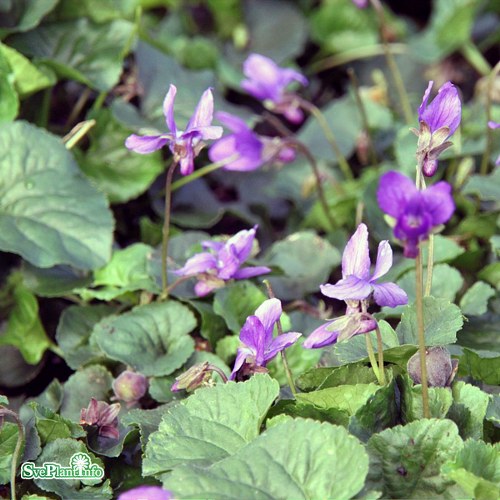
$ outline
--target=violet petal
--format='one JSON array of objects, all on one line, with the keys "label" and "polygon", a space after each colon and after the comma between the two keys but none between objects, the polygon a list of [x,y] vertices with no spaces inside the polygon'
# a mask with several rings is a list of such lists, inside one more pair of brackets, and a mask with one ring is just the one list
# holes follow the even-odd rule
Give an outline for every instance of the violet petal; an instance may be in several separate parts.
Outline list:
[{"label": "violet petal", "polygon": [[358,278],[365,280],[369,279],[370,273],[370,263],[368,241],[368,231],[366,225],[361,223],[349,240],[344,250],[342,260],[342,274],[344,278],[354,275]]},{"label": "violet petal", "polygon": [[377,284],[373,284],[374,292],[374,299],[376,303],[380,306],[397,307],[395,306],[404,305],[408,303],[408,298],[406,292],[394,283],[388,282],[390,283]]}]

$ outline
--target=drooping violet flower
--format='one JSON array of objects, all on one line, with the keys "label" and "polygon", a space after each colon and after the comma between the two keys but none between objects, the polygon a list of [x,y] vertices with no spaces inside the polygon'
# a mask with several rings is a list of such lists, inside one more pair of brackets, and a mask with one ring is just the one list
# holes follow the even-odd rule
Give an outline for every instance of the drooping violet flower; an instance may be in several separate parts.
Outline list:
[{"label": "drooping violet flower", "polygon": [[136,404],[146,393],[148,386],[148,378],[142,374],[127,370],[125,370],[113,381],[112,386],[114,393],[114,399],[123,401],[127,403],[127,407],[130,407]]},{"label": "drooping violet flower", "polygon": [[352,0],[352,1],[358,8],[362,9],[366,8],[369,4],[369,0]]},{"label": "drooping violet flower", "polygon": [[244,375],[261,371],[278,353],[295,343],[302,333],[294,332],[285,333],[273,338],[273,330],[275,325],[280,318],[282,313],[282,307],[279,299],[273,298],[265,301],[256,310],[254,315],[248,317],[240,332],[240,339],[244,345],[238,349],[236,358],[230,380],[234,380],[244,364],[248,366]]},{"label": "drooping violet flower", "polygon": [[424,175],[430,177],[434,175],[437,169],[439,155],[453,144],[448,140],[457,129],[461,120],[461,102],[457,90],[454,85],[450,82],[445,83],[439,90],[437,95],[432,102],[428,105],[429,96],[434,82],[430,81],[428,86],[424,94],[423,99],[418,111],[420,126],[420,130],[412,129],[415,134],[419,137],[417,152],[417,158],[418,164]]},{"label": "drooping violet flower", "polygon": [[194,159],[199,153],[205,144],[201,141],[219,139],[223,132],[222,126],[211,126],[213,115],[213,96],[211,90],[207,89],[203,94],[197,106],[184,131],[178,130],[174,117],[174,104],[177,88],[171,84],[163,104],[163,111],[169,133],[141,136],[134,134],[130,135],[124,143],[127,148],[141,154],[148,154],[157,150],[168,144],[173,155],[174,161],[179,163],[181,174],[190,175],[194,169]]},{"label": "drooping violet flower", "polygon": [[404,242],[404,255],[409,258],[415,258],[418,254],[419,250],[418,246],[420,241],[426,240],[433,229],[449,220],[455,210],[455,206],[451,192],[452,188],[447,182],[441,181],[423,190],[417,190],[412,180],[400,173],[391,171],[381,177],[377,194],[378,203],[383,212],[396,219],[394,230],[395,237]]},{"label": "drooping violet flower", "polygon": [[120,403],[109,404],[103,401],[98,401],[94,398],[91,399],[88,407],[81,410],[80,423],[82,425],[97,426],[99,436],[116,439],[119,439],[118,423],[118,419],[117,417],[121,407]]},{"label": "drooping violet flower", "polygon": [[323,295],[340,300],[344,300],[347,305],[346,314],[327,323],[314,330],[304,342],[303,347],[308,348],[316,348],[323,347],[356,335],[373,331],[376,327],[376,322],[371,315],[366,313],[369,297],[373,294],[374,301],[381,306],[394,307],[407,304],[408,300],[407,293],[394,283],[377,283],[377,280],[387,273],[392,266],[392,250],[387,240],[379,244],[376,263],[372,274],[370,270],[371,265],[368,242],[368,231],[366,225],[361,223],[345,247],[342,260],[342,279],[335,284],[327,284],[319,286]]},{"label": "drooping violet flower", "polygon": [[232,157],[237,156],[234,160],[228,163],[224,168],[225,170],[240,171],[251,171],[274,159],[283,163],[292,162],[295,158],[295,151],[291,148],[286,146],[281,138],[277,137],[273,138],[259,135],[249,128],[244,121],[237,117],[228,113],[220,112],[216,114],[217,119],[233,132],[216,141],[209,149],[209,157],[212,162],[219,162]]},{"label": "drooping violet flower", "polygon": [[243,65],[243,72],[247,79],[243,80],[241,83],[242,88],[254,97],[262,101],[267,108],[277,113],[283,114],[291,123],[301,123],[304,116],[300,107],[300,103],[294,94],[286,91],[287,86],[295,80],[304,86],[308,84],[308,80],[300,73],[289,68],[281,68],[271,59],[262,55],[256,54],[251,54],[246,60]]},{"label": "drooping violet flower", "polygon": [[[488,123],[488,127],[492,129],[496,129],[500,128],[500,123],[495,122],[493,121],[489,121]],[[500,155],[499,155],[496,160],[495,163],[496,167],[500,165]]]},{"label": "drooping violet flower", "polygon": [[174,498],[173,493],[158,486],[139,486],[137,487],[122,493],[119,495],[118,500],[173,500]]},{"label": "drooping violet flower", "polygon": [[197,276],[198,281],[195,287],[195,294],[200,297],[206,295],[215,289],[224,286],[225,282],[231,279],[245,279],[268,273],[272,270],[264,266],[240,268],[250,255],[258,225],[249,230],[243,230],[237,233],[225,242],[203,241],[202,246],[206,251],[195,255],[189,259],[183,267],[174,273],[180,276]]}]

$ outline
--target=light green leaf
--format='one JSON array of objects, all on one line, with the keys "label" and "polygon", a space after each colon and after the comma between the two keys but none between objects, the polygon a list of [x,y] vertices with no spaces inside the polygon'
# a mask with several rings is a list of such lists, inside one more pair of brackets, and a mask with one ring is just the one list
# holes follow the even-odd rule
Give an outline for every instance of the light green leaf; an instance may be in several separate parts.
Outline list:
[{"label": "light green leaf", "polygon": [[174,301],[155,303],[136,307],[131,311],[119,316],[112,316],[104,319],[95,326],[92,337],[103,351],[111,358],[122,362],[147,376],[158,376],[170,374],[185,363],[194,350],[194,341],[188,334],[197,325],[193,314],[186,306]]},{"label": "light green leaf", "polygon": [[71,0],[59,0],[59,4],[56,11],[58,19],[66,20],[87,17],[98,23],[102,23],[116,19],[132,19],[137,7],[142,3],[138,0],[81,0],[76,3]]},{"label": "light green leaf", "polygon": [[106,401],[111,388],[113,378],[107,369],[99,365],[89,365],[91,366],[78,371],[69,377],[68,381],[64,385],[63,397],[60,410],[60,415],[65,418],[76,421],[80,420],[81,409],[87,407],[92,397],[98,400]]},{"label": "light green leaf", "polygon": [[283,423],[273,426],[252,442],[233,455],[215,464],[209,469],[195,467],[183,466],[164,476],[164,487],[175,492],[179,498],[220,500],[237,497],[247,500],[292,499],[300,500],[328,498],[341,500],[352,498],[362,489],[368,469],[368,457],[362,445],[342,427],[301,419],[287,419]]},{"label": "light green leaf", "polygon": [[487,312],[488,304],[489,299],[496,294],[495,290],[488,284],[482,281],[476,281],[466,292],[460,300],[460,307],[462,310],[463,314],[473,316],[479,316]]},{"label": "light green leaf", "polygon": [[20,351],[25,361],[31,364],[37,364],[41,359],[44,353],[52,344],[46,333],[42,323],[39,317],[39,310],[37,298],[20,282],[14,286],[12,293],[12,297],[14,304],[9,316],[6,329],[0,335],[0,345],[13,345]]},{"label": "light green leaf", "polygon": [[231,363],[234,359],[238,348],[241,344],[240,340],[238,336],[234,335],[235,336],[227,336],[223,338],[217,343],[216,352],[217,356],[223,360],[227,364]]},{"label": "light green leaf", "polygon": [[470,177],[469,181],[463,189],[464,194],[476,194],[482,200],[498,201],[500,198],[500,169],[495,169],[492,173],[486,176],[480,175],[474,175]]},{"label": "light green leaf", "polygon": [[90,340],[91,334],[94,327],[101,319],[114,313],[116,309],[113,307],[105,305],[77,306],[71,306],[64,310],[60,318],[56,333],[56,338],[58,345],[63,350],[65,362],[73,369],[76,370],[87,363],[104,358],[104,354],[99,348],[94,341]]},{"label": "light green leaf", "polygon": [[160,151],[144,156],[128,150],[124,145],[125,140],[131,132],[116,120],[109,109],[104,109],[97,113],[88,117],[95,119],[97,123],[90,133],[90,147],[79,157],[79,165],[83,172],[96,183],[99,188],[106,193],[111,203],[122,203],[135,198],[147,190],[156,177],[165,169]]},{"label": "light green leaf", "polygon": [[[130,22],[120,19],[104,24],[97,25],[91,22],[85,17],[74,21],[45,24],[27,33],[13,36],[10,43],[18,50],[24,54],[30,56],[52,68],[60,77],[73,79],[100,91],[107,91],[117,84],[121,73],[125,47],[133,35],[134,26]],[[85,51],[81,51],[80,47],[86,47]]]},{"label": "light green leaf", "polygon": [[128,292],[142,291],[146,291],[157,294],[160,290],[157,285],[155,279],[149,273],[149,262],[152,258],[154,249],[147,245],[140,243],[135,243],[123,249],[114,251],[111,259],[105,267],[98,269],[94,271],[94,280],[91,287],[77,290],[76,292],[85,300],[97,299],[105,301],[110,301]]},{"label": "light green leaf", "polygon": [[453,460],[462,447],[462,441],[458,434],[458,430],[455,424],[449,420],[423,419],[404,425],[385,430],[371,437],[368,443],[368,451],[370,455],[370,471],[367,484],[373,488],[383,489],[383,498],[427,498],[442,495],[453,482],[440,473],[441,466],[449,460]]},{"label": "light green leaf", "polygon": [[262,259],[263,263],[270,266],[276,266],[282,269],[285,275],[276,277],[268,277],[275,295],[284,300],[296,299],[310,292],[316,292],[320,284],[325,283],[332,269],[340,263],[340,253],[330,243],[313,232],[304,231],[292,234],[284,239],[274,243]]},{"label": "light green leaf", "polygon": [[13,121],[19,113],[19,99],[14,87],[13,81],[14,77],[6,60],[0,51],[0,94],[2,97],[0,100],[0,123]]},{"label": "light green leaf", "polygon": [[458,483],[468,497],[472,497],[479,500],[486,500],[500,497],[500,445],[497,443],[494,445],[470,439],[464,442],[463,448],[454,461],[450,461],[443,465],[442,470],[443,474],[452,480]]},{"label": "light green leaf", "polygon": [[[456,333],[463,327],[463,318],[459,308],[445,299],[438,299],[431,296],[424,297],[424,332],[427,346],[444,345],[456,342]],[[401,344],[411,344],[418,345],[417,321],[415,304],[406,307],[399,324],[396,329]]]},{"label": "light green leaf", "polygon": [[59,139],[45,131],[27,123],[19,122],[0,127],[0,150],[5,151],[0,160],[0,169],[3,173],[0,179],[0,249],[19,254],[34,265],[41,267],[49,267],[59,264],[69,264],[81,269],[93,269],[106,263],[110,257],[113,227],[113,220],[105,199],[81,174],[72,157]]},{"label": "light green leaf", "polygon": [[347,411],[351,415],[355,414],[361,406],[363,406],[371,396],[376,393],[380,386],[374,383],[367,384],[345,385],[328,388],[310,392],[296,394],[297,401],[308,403],[323,409],[330,408],[334,408]]},{"label": "light green leaf", "polygon": [[143,475],[156,475],[181,465],[191,464],[205,467],[233,454],[257,436],[266,414],[279,392],[279,385],[267,375],[257,375],[242,383],[231,382],[213,387],[199,389],[191,396],[165,414],[157,432],[152,434],[147,445],[143,468]]},{"label": "light green leaf", "polygon": [[7,484],[10,480],[11,462],[12,464],[12,456],[15,449],[18,437],[19,431],[17,424],[10,422],[4,422],[0,429],[0,485]]},{"label": "light green leaf", "polygon": [[[103,479],[93,479],[75,480],[38,478],[34,480],[35,484],[43,490],[55,493],[61,497],[73,500],[101,500],[110,499],[114,496],[108,479],[101,486],[97,486]],[[89,455],[92,463],[104,467],[102,461],[89,452],[82,442],[73,439],[65,438],[61,438],[50,442],[45,447],[35,463],[39,467],[48,462],[54,462],[68,468],[71,456],[75,453],[85,453]]]}]

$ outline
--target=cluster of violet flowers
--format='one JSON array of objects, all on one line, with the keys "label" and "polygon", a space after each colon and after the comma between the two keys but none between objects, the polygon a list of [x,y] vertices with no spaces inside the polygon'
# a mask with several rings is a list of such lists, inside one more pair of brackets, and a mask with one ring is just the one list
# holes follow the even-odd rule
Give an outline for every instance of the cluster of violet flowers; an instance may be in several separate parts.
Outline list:
[{"label": "cluster of violet flowers", "polygon": [[[395,238],[403,245],[405,258],[419,257],[421,244],[451,218],[455,208],[450,185],[442,180],[427,188],[423,177],[432,177],[437,172],[439,155],[452,145],[449,139],[459,127],[461,116],[461,104],[457,89],[449,81],[442,86],[433,101],[428,103],[434,82],[429,82],[418,111],[419,129],[412,129],[418,138],[416,183],[399,172],[391,171],[381,176],[377,193],[378,204],[391,222]],[[145,155],[168,145],[175,165],[179,164],[181,175],[193,174],[195,158],[209,140],[215,140],[208,153],[210,160],[227,170],[252,171],[271,161],[287,163],[295,159],[295,149],[280,137],[268,137],[257,134],[241,118],[222,112],[216,114],[217,119],[231,131],[222,138],[222,127],[213,126],[213,99],[211,88],[205,91],[184,131],[178,130],[174,117],[175,86],[171,85],[164,101],[163,107],[168,133],[142,136],[133,134],[126,140],[126,148]],[[372,301],[380,307],[393,307],[408,304],[407,293],[394,283],[379,281],[392,267],[393,255],[388,241],[380,242],[373,272],[371,268],[367,226],[361,223],[347,243],[342,260],[342,278],[337,283],[320,285],[321,293],[327,297],[344,301],[346,306],[345,315],[328,321],[310,334],[303,343],[304,348],[321,348],[352,337],[374,331],[380,336],[376,319],[369,311]],[[232,280],[252,278],[272,271],[264,266],[243,266],[252,253],[257,229],[256,225],[252,229],[240,231],[225,241],[202,241],[203,251],[189,258],[184,266],[173,272],[182,279],[196,277],[195,291],[197,296],[204,297]],[[297,332],[282,333],[280,325],[282,306],[279,300],[273,297],[264,302],[246,321],[240,332],[240,343],[230,380],[242,380],[257,372],[266,371],[266,365],[278,354],[298,341],[302,334]],[[300,98],[288,88],[293,82],[307,86],[308,80],[295,70],[279,67],[271,59],[252,53],[243,65],[244,79],[241,84],[243,89],[261,102],[266,109],[283,116],[292,124],[300,124],[304,118]],[[193,388],[208,381],[208,373],[214,369],[207,363],[178,377],[173,389]],[[491,122],[490,127],[495,128],[500,125]],[[279,335],[273,335],[278,324]],[[354,2],[361,7],[366,2]]]}]

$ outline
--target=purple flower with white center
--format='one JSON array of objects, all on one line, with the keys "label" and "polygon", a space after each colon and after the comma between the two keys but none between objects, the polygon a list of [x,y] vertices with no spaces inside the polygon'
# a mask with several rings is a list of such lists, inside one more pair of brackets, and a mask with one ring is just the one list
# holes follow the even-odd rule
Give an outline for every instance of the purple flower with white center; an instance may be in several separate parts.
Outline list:
[{"label": "purple flower with white center", "polygon": [[264,266],[240,268],[250,255],[258,226],[256,225],[253,229],[240,231],[225,242],[202,241],[203,248],[208,251],[197,254],[190,258],[183,267],[174,273],[180,276],[197,276],[198,282],[195,286],[195,294],[200,297],[206,295],[215,289],[224,286],[225,282],[231,279],[245,279],[268,273],[272,270]]},{"label": "purple flower with white center", "polygon": [[428,105],[429,96],[433,86],[433,81],[430,81],[428,86],[424,94],[423,99],[418,111],[420,126],[420,130],[412,129],[419,138],[417,153],[417,159],[420,167],[425,176],[430,177],[434,175],[437,169],[439,155],[453,144],[448,140],[457,129],[461,120],[461,102],[457,90],[454,85],[450,82],[445,83],[439,90],[437,95],[432,102]]},{"label": "purple flower with white center", "polygon": [[159,486],[151,486],[140,486],[124,492],[119,495],[118,500],[173,500],[174,497],[171,491],[165,490]]},{"label": "purple flower with white center", "polygon": [[251,171],[274,159],[283,163],[292,162],[295,158],[295,151],[291,148],[286,146],[281,138],[277,137],[273,138],[261,136],[257,134],[247,126],[245,122],[236,116],[224,112],[220,112],[216,114],[217,119],[233,132],[223,137],[214,143],[210,148],[209,153],[209,157],[212,162],[219,162],[232,157],[237,156],[234,160],[228,163],[224,168],[225,170],[240,171]]},{"label": "purple flower with white center", "polygon": [[168,144],[173,155],[174,161],[179,163],[181,174],[190,175],[194,169],[194,159],[199,153],[205,144],[201,141],[219,139],[223,132],[222,126],[211,126],[213,115],[213,96],[211,90],[207,89],[203,94],[197,106],[184,131],[178,130],[174,117],[174,103],[177,90],[175,86],[171,84],[163,104],[163,111],[169,132],[164,134],[139,136],[135,134],[130,135],[124,143],[127,148],[141,154],[149,154]]},{"label": "purple flower with white center", "polygon": [[287,86],[295,80],[304,86],[308,84],[308,80],[301,73],[289,68],[281,68],[271,59],[259,54],[251,54],[246,60],[243,65],[243,73],[248,78],[241,82],[242,88],[254,97],[262,101],[267,108],[277,113],[283,114],[291,123],[301,123],[304,116],[300,107],[300,103],[295,95],[286,91]]},{"label": "purple flower with white center", "polygon": [[[492,129],[496,129],[500,128],[500,123],[498,123],[493,121],[489,121],[488,123],[488,127]],[[498,166],[500,165],[500,154],[496,160],[495,164]]]},{"label": "purple flower with white center", "polygon": [[88,407],[81,410],[80,423],[82,425],[97,426],[99,436],[116,439],[119,439],[118,420],[117,416],[121,408],[120,403],[109,404],[103,401],[98,401],[92,397],[88,406]]},{"label": "purple flower with white center", "polygon": [[238,348],[237,354],[230,380],[234,380],[245,362],[255,368],[263,367],[279,353],[296,342],[302,333],[294,332],[285,333],[274,337],[273,334],[274,327],[280,318],[282,313],[282,308],[280,300],[273,298],[267,300],[260,305],[253,315],[248,317],[240,332],[240,339],[245,346]]},{"label": "purple flower with white center", "polygon": [[396,219],[394,230],[394,236],[404,242],[404,255],[409,258],[415,258],[419,251],[419,242],[426,240],[433,229],[449,220],[455,210],[455,206],[451,192],[452,188],[447,182],[442,181],[424,190],[418,190],[409,178],[400,173],[391,171],[381,177],[377,194],[378,203],[383,212]]}]

